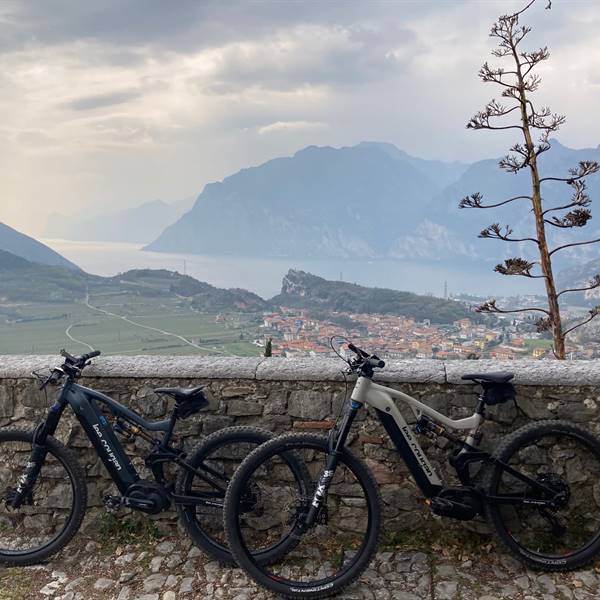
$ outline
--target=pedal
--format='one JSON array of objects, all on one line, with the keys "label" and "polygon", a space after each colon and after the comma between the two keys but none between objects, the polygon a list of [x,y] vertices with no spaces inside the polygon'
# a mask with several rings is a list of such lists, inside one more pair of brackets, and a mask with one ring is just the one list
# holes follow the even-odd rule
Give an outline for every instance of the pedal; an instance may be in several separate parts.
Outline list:
[{"label": "pedal", "polygon": [[116,512],[123,506],[124,502],[124,498],[119,496],[106,495],[103,499],[104,505],[106,509],[111,512]]},{"label": "pedal", "polygon": [[436,497],[431,499],[429,505],[433,513],[442,516],[450,516],[452,513],[455,506],[455,503],[449,500],[444,499],[442,498]]}]

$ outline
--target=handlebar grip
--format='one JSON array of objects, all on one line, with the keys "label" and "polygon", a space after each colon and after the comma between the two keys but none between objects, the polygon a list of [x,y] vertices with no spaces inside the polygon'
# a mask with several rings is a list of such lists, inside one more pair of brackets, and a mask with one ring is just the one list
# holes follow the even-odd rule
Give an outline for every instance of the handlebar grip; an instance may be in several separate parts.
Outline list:
[{"label": "handlebar grip", "polygon": [[384,368],[385,366],[385,362],[378,357],[374,355],[370,357],[368,361],[371,366],[373,367],[380,368]]},{"label": "handlebar grip", "polygon": [[93,358],[97,357],[101,355],[101,351],[95,350],[91,352],[86,354],[85,354],[81,357],[83,361],[86,361]]},{"label": "handlebar grip", "polygon": [[58,383],[58,381],[62,378],[63,374],[62,372],[54,369],[48,379],[48,382],[52,384]]}]

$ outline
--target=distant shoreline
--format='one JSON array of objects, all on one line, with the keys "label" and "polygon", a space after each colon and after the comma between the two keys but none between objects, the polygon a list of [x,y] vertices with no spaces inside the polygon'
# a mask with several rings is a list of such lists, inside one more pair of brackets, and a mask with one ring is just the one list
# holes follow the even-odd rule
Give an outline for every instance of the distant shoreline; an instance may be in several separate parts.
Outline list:
[{"label": "distant shoreline", "polygon": [[[264,298],[272,297],[279,293],[282,278],[290,268],[304,270],[331,280],[341,280],[371,287],[381,287],[443,297],[445,281],[450,293],[467,293],[486,296],[496,294],[505,295],[507,282],[499,275],[492,272],[492,265],[482,264],[480,269],[474,268],[465,269],[432,261],[411,261],[395,259],[362,260],[348,259],[322,259],[263,258],[161,253],[141,250],[145,244],[120,242],[85,242],[45,238],[40,240],[91,274],[110,276],[132,269],[147,268],[172,270],[187,274],[217,287],[228,288],[239,287],[253,292]],[[511,281],[511,294],[525,294],[539,292],[534,281]]]}]

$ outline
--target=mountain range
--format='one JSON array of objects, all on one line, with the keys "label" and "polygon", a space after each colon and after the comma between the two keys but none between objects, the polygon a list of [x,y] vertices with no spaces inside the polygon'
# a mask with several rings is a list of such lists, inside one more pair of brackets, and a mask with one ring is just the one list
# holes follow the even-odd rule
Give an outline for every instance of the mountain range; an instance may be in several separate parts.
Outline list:
[{"label": "mountain range", "polygon": [[44,244],[0,222],[0,250],[2,250],[32,262],[45,265],[56,266],[78,271],[80,268]]},{"label": "mountain range", "polygon": [[464,172],[468,165],[424,160],[409,156],[392,145],[370,142],[347,148],[308,147],[291,157],[274,159],[258,167],[244,169],[220,182],[207,185],[191,210],[163,232],[147,249],[157,251],[209,254],[330,258],[367,258],[403,256],[405,245],[414,248],[413,236],[416,232],[429,238],[431,246],[422,253],[438,255],[446,243],[438,225],[427,217],[427,208],[433,197]]},{"label": "mountain range", "polygon": [[[481,191],[486,201],[495,202],[527,192],[529,183],[527,171],[509,175],[498,168],[497,159],[486,159],[470,164],[427,160],[411,156],[388,143],[364,142],[352,147],[308,147],[290,157],[274,159],[259,166],[241,170],[220,182],[207,184],[191,209],[163,231],[146,249],[152,251],[266,257],[367,258],[419,259],[468,265],[483,261],[493,264],[513,255],[535,256],[533,246],[525,243],[519,248],[499,241],[477,239],[481,229],[494,222],[509,223],[517,234],[530,234],[532,227],[528,203],[518,200],[507,207],[489,210],[459,209],[458,202],[466,195]],[[568,177],[568,170],[583,159],[600,160],[600,147],[578,150],[568,148],[552,139],[552,149],[540,156],[542,174]],[[561,269],[574,261],[600,257],[600,246],[580,246],[556,256]],[[544,198],[549,207],[563,202],[570,197],[571,189],[563,183],[552,182],[544,185]],[[573,230],[554,230],[548,233],[552,244],[579,239]],[[588,178],[591,197],[600,197],[600,175]],[[600,230],[590,225],[581,235],[594,237]]]},{"label": "mountain range", "polygon": [[153,240],[164,230],[165,226],[176,221],[186,211],[190,209],[193,203],[194,198],[188,198],[171,204],[158,200],[147,202],[135,207],[92,216],[84,214],[66,215],[54,213],[49,216],[44,233],[44,237],[51,238],[85,241],[127,242],[144,244]]}]

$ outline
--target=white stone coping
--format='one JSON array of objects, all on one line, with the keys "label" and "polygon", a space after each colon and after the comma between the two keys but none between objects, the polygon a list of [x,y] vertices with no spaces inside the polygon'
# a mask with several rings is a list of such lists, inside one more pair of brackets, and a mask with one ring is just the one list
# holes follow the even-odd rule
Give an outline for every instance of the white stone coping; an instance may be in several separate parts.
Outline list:
[{"label": "white stone coping", "polygon": [[[269,381],[341,381],[344,364],[336,358],[261,358],[174,356],[108,356],[94,359],[94,364],[86,370],[86,376],[143,379],[151,378],[174,379],[239,379]],[[466,373],[508,371],[515,373],[514,383],[524,385],[563,385],[567,386],[600,385],[600,360],[584,361],[528,360],[503,361],[489,360],[470,360],[442,361],[425,360],[388,360],[385,369],[377,374],[376,381],[403,383],[441,383],[462,384],[461,376]],[[0,355],[0,378],[29,378],[32,370],[44,371],[47,367],[61,364],[61,358],[56,356]]]}]

